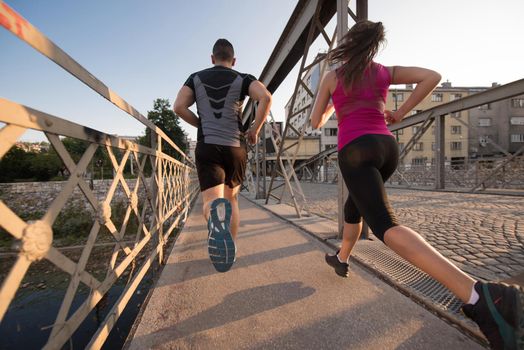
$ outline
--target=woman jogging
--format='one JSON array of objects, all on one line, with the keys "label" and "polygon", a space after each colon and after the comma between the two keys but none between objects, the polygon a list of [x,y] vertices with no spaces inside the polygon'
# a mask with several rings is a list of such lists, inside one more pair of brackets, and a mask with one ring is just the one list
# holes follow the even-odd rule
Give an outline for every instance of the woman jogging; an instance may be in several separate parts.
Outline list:
[{"label": "woman jogging", "polygon": [[[319,128],[326,122],[335,108],[338,122],[338,159],[340,170],[349,193],[344,209],[343,241],[340,250],[334,255],[326,255],[326,261],[339,276],[348,277],[349,256],[360,235],[363,217],[375,235],[399,255],[443,284],[465,303],[462,309],[465,314],[477,323],[493,348],[498,349],[522,349],[524,345],[524,293],[519,286],[500,283],[486,283],[477,281],[462,271],[434,249],[415,231],[399,223],[388,200],[384,184],[397,168],[399,155],[398,146],[386,123],[397,123],[436,87],[442,77],[438,73],[424,68],[395,66],[386,67],[372,61],[385,37],[382,22],[360,21],[350,29],[339,46],[330,52],[328,58],[331,64],[339,64],[339,68],[330,72],[322,79],[311,117],[312,127]],[[384,110],[389,84],[416,84],[416,88],[406,101],[395,112]]]}]

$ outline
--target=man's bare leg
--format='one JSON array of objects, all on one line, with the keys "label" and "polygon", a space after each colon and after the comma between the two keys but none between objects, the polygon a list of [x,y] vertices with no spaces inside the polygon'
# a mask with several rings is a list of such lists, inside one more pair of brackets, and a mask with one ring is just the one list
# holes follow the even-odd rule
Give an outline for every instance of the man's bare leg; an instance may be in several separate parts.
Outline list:
[{"label": "man's bare leg", "polygon": [[211,202],[217,198],[223,198],[224,196],[224,184],[220,184],[220,185],[215,186],[202,191],[203,203],[203,214],[207,222],[208,218],[209,220],[210,206]]},{"label": "man's bare leg", "polygon": [[236,239],[240,222],[239,212],[238,199],[238,195],[241,187],[240,185],[233,188],[229,188],[228,186],[224,186],[224,197],[230,201],[232,210],[231,222],[230,227],[232,236],[235,241]]}]

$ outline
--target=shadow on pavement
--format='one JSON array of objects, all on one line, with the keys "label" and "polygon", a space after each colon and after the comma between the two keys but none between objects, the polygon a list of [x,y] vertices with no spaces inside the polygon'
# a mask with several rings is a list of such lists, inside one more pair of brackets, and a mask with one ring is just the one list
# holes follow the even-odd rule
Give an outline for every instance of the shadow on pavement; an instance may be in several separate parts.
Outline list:
[{"label": "shadow on pavement", "polygon": [[150,334],[136,338],[137,341],[142,344],[157,345],[221,326],[294,302],[310,296],[315,293],[315,288],[304,286],[302,282],[295,282],[278,283],[256,287],[236,292],[225,296],[221,303],[189,318],[178,323],[174,326],[167,327]]},{"label": "shadow on pavement", "polygon": [[[230,271],[226,273],[234,272],[235,269],[265,263],[271,261],[309,252],[317,248],[308,241],[304,243],[261,252],[245,256],[240,255]],[[190,280],[216,274],[218,273],[214,268],[208,258],[196,260],[192,259],[187,261],[177,262],[173,265],[177,272],[173,281],[169,281],[169,285],[178,283],[190,281]],[[155,287],[156,289],[166,285],[164,280],[160,279]]]}]

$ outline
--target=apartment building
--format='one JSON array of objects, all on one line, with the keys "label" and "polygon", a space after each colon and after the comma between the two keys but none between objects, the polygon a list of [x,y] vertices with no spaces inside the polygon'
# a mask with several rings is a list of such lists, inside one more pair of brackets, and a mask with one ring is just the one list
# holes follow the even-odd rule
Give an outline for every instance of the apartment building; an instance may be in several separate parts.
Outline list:
[{"label": "apartment building", "polygon": [[[296,115],[291,122],[292,126],[300,132],[299,128],[305,126],[305,131],[304,135],[311,137],[319,137],[319,149],[317,153],[324,150],[332,147],[336,147],[337,143],[337,134],[338,130],[336,117],[334,113],[322,128],[313,130],[309,122],[305,123],[308,116],[306,113],[313,101],[312,97],[302,85],[300,85],[297,91],[297,95],[293,111]],[[304,76],[304,82],[308,89],[314,94],[315,93],[320,81],[320,66],[318,64],[310,68]],[[291,97],[285,107],[286,119],[289,114],[289,109],[291,102]],[[295,137],[298,135],[291,129],[289,132],[288,136]]]},{"label": "apartment building", "polygon": [[[512,153],[517,151],[524,143],[524,95],[456,113],[445,119],[445,158],[446,164],[460,164],[472,157],[503,155],[505,151]],[[312,130],[311,126],[306,121],[306,113],[313,101],[312,97],[303,86],[299,86],[292,114],[297,114],[290,123],[299,132],[301,127],[305,127],[305,136],[312,137],[319,137],[319,152],[337,145],[338,124],[334,113],[320,130]],[[489,89],[490,87],[454,87],[451,82],[445,81],[420,103],[415,107],[411,114],[415,114],[424,110]],[[420,165],[430,165],[435,163],[435,125],[432,125],[419,140],[403,160],[403,164]],[[408,84],[403,87],[392,86],[389,91],[386,103],[386,109],[395,110],[410,96],[414,89],[413,84]],[[318,64],[310,68],[304,77],[304,82],[308,89],[314,94],[320,81],[320,68]],[[417,125],[396,132],[396,137],[401,150],[421,126]],[[291,97],[286,106],[286,121],[288,115],[291,102]],[[290,128],[288,137],[297,137],[296,133]],[[491,87],[498,86],[495,82]]]},{"label": "apartment building", "polygon": [[[456,112],[445,120],[445,160],[447,164],[460,163],[464,162],[469,156],[469,131],[467,126],[469,122],[470,111],[466,111]],[[453,87],[451,82],[444,82],[412,110],[412,114],[461,98],[486,90],[488,87]],[[435,161],[435,125],[432,125],[418,141],[404,159],[402,164],[421,165],[432,165]],[[386,109],[395,110],[410,96],[414,88],[412,84],[407,84],[404,88],[400,88],[393,86],[389,89],[386,105]],[[417,125],[395,132],[397,140],[401,150],[411,138],[419,129],[421,125]]]},{"label": "apartment building", "polygon": [[188,138],[186,141],[188,145],[187,154],[194,162],[195,160],[195,152],[197,144],[197,141],[193,140],[192,140]]},{"label": "apartment building", "polygon": [[517,152],[524,144],[524,94],[510,99],[483,105],[470,111],[469,153],[471,158],[486,157],[496,157],[504,154],[504,151],[511,153]]},{"label": "apartment building", "polygon": [[[308,122],[305,126],[307,114],[306,113],[313,101],[312,97],[306,89],[301,84],[297,90],[293,111],[294,116],[290,124],[299,132],[304,125],[306,129],[304,135],[311,136],[320,136],[320,130],[313,130]],[[318,64],[308,70],[305,75],[303,80],[308,89],[309,89],[314,95],[319,84],[320,76],[320,68]],[[285,115],[287,121],[290,111],[290,107],[292,100],[291,96],[285,107]],[[291,129],[288,136],[298,136],[298,134]]]}]

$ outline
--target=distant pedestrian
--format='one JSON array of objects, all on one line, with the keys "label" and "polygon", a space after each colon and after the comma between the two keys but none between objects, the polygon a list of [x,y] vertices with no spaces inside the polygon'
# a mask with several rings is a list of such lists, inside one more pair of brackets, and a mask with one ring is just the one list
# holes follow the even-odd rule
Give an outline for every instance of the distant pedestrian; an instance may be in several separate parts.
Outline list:
[{"label": "distant pedestrian", "polygon": [[[227,272],[234,263],[236,255],[235,241],[239,226],[238,194],[245,175],[247,157],[246,140],[252,144],[256,143],[259,132],[269,112],[272,98],[265,86],[252,75],[240,73],[232,69],[236,61],[232,44],[227,39],[218,39],[213,47],[211,59],[214,66],[191,74],[178,93],[174,106],[175,113],[188,123],[198,128],[198,138],[195,153],[197,171],[203,199],[203,213],[208,223],[209,236],[208,247],[210,258],[218,272]],[[254,123],[244,136],[242,130],[242,106],[246,95],[258,102]],[[196,102],[198,117],[188,108]]]},{"label": "distant pedestrian", "polygon": [[[401,256],[443,284],[465,303],[461,310],[476,322],[494,349],[524,349],[524,294],[520,286],[494,282],[488,283],[477,281],[462,271],[434,249],[415,231],[399,223],[388,200],[384,184],[396,169],[399,157],[398,144],[385,123],[398,123],[436,87],[442,77],[437,72],[423,68],[395,66],[387,67],[373,61],[379,47],[385,37],[382,22],[360,21],[350,29],[339,46],[329,53],[329,59],[332,64],[342,63],[339,68],[330,72],[322,79],[311,117],[312,127],[319,128],[326,122],[335,108],[338,122],[338,159],[340,170],[349,193],[344,209],[343,241],[340,250],[334,255],[326,255],[326,260],[339,276],[348,277],[349,256],[361,233],[363,217],[376,237]],[[391,84],[417,84],[412,94],[396,111],[384,110],[388,89]]]}]

